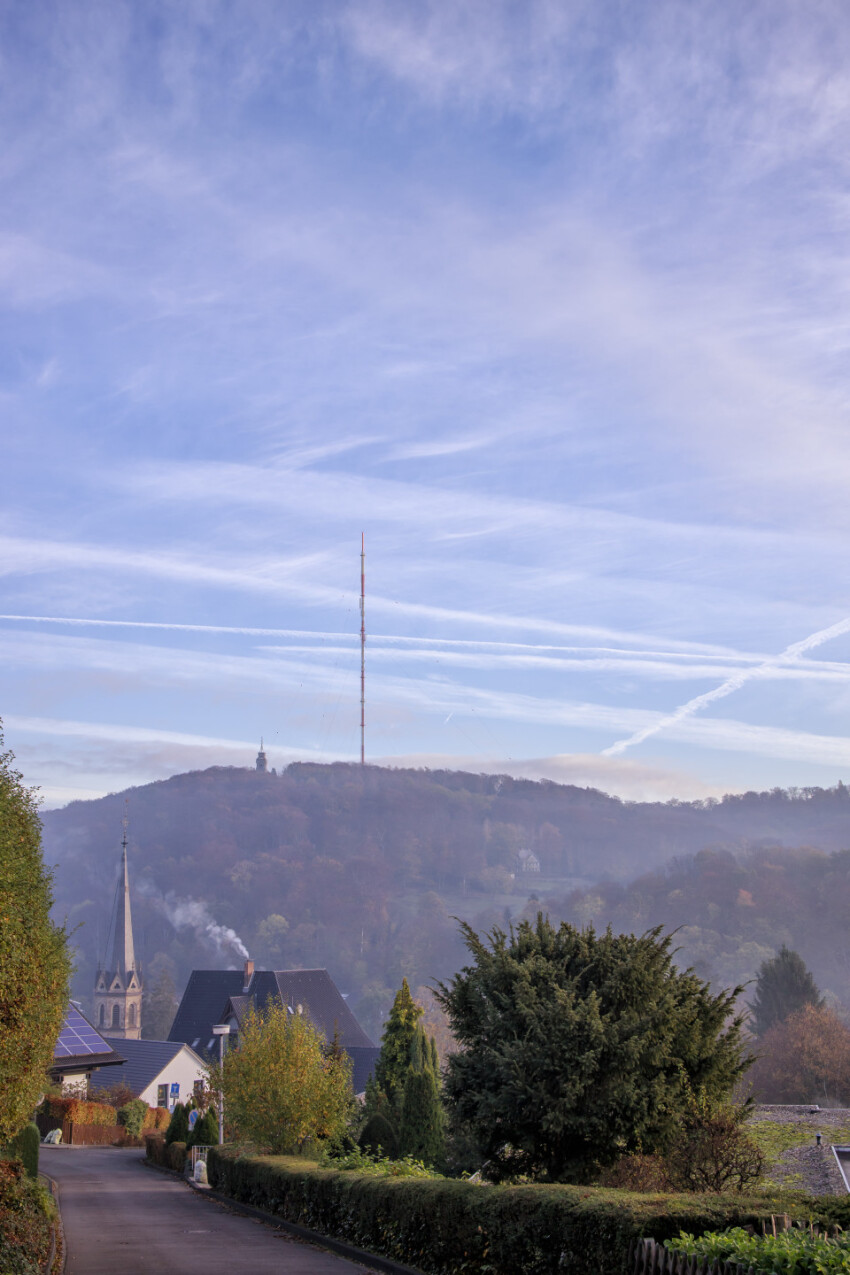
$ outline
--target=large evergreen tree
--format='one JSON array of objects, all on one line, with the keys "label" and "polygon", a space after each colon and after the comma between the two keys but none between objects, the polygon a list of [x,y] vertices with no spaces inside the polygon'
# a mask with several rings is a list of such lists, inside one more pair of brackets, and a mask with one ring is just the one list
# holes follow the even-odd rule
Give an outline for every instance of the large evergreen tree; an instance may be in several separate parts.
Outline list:
[{"label": "large evergreen tree", "polygon": [[35,795],[22,784],[22,777],[13,767],[13,754],[0,752],[0,1145],[4,1145],[29,1121],[43,1087],[67,1005],[70,966],[65,933],[51,922],[51,875],[43,865],[39,824]]},{"label": "large evergreen tree", "polygon": [[640,937],[554,926],[540,914],[535,924],[525,921],[507,934],[496,928],[482,939],[465,923],[461,930],[474,961],[438,992],[461,1050],[448,1059],[444,1092],[457,1132],[473,1133],[493,1177],[524,1173],[552,1181],[583,1181],[625,1152],[661,1150],[670,1143],[696,1092],[711,1100],[726,1096],[748,1063],[741,1056],[741,1018],[730,1017],[739,988],[715,994],[691,972],[678,971],[671,960],[670,939],[657,928]]},{"label": "large evergreen tree", "polygon": [[775,956],[761,964],[757,976],[755,993],[750,1008],[752,1016],[750,1025],[755,1035],[761,1038],[774,1026],[784,1021],[808,1005],[821,1009],[824,1003],[811,973],[798,953],[783,945]]}]

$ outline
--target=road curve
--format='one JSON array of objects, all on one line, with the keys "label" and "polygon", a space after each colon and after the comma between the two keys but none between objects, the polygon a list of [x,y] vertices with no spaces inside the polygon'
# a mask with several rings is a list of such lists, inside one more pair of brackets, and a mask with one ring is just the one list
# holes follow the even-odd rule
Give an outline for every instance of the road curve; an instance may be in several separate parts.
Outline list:
[{"label": "road curve", "polygon": [[43,1147],[39,1167],[57,1182],[68,1254],[65,1275],[214,1275],[218,1273],[256,1275],[364,1275],[365,1268],[307,1245],[268,1225],[230,1211],[175,1178],[144,1166],[140,1150],[105,1147],[61,1147]]}]

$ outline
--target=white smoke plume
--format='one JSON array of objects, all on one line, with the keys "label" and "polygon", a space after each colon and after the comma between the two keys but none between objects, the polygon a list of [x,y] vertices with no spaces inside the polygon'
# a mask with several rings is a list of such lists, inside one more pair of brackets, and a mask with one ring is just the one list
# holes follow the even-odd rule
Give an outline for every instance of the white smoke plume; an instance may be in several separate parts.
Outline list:
[{"label": "white smoke plume", "polygon": [[172,893],[154,900],[156,906],[168,919],[176,929],[191,928],[197,936],[214,947],[218,956],[223,960],[234,953],[244,959],[249,958],[249,953],[243,942],[232,928],[220,925],[213,918],[203,903],[194,899],[178,900]]},{"label": "white smoke plume", "polygon": [[784,651],[757,665],[739,671],[715,688],[696,697],[677,707],[673,712],[602,751],[602,756],[615,756],[643,742],[648,738],[692,716],[708,705],[736,691],[749,681],[759,677],[779,666],[797,660],[810,650],[832,639],[850,631],[850,618],[847,618],[802,640],[787,647]]}]

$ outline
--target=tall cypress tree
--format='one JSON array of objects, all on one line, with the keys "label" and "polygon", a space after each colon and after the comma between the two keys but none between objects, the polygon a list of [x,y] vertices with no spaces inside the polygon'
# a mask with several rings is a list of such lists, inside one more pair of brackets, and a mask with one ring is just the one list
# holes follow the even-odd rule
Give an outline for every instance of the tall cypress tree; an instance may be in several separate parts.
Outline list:
[{"label": "tall cypress tree", "polygon": [[424,1011],[413,999],[405,977],[402,986],[397,993],[382,1036],[381,1051],[375,1067],[375,1085],[385,1096],[394,1112],[399,1113],[411,1055],[411,1049],[418,1030],[417,1024]]},{"label": "tall cypress tree", "polygon": [[417,1028],[410,1052],[410,1063],[405,1081],[401,1106],[400,1135],[400,1154],[412,1156],[431,1166],[441,1165],[445,1155],[444,1118],[437,1077],[431,1063],[433,1039],[429,1040],[421,1028]]}]

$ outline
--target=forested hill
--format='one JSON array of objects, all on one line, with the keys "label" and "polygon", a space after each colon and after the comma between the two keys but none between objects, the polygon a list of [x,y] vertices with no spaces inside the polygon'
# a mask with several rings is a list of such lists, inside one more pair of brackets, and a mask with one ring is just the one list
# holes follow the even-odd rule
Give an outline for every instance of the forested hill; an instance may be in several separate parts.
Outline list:
[{"label": "forested hill", "polygon": [[[77,994],[89,993],[97,948],[104,948],[126,796],[128,802],[130,858],[139,955],[149,970],[169,965],[180,988],[191,967],[240,963],[239,943],[224,931],[231,928],[258,961],[269,966],[327,966],[373,1027],[403,973],[415,984],[451,974],[463,960],[452,913],[485,925],[519,914],[531,897],[566,901],[572,891],[601,879],[623,883],[671,860],[712,846],[741,854],[756,846],[808,846],[831,852],[850,846],[850,792],[846,788],[753,794],[695,803],[627,803],[590,789],[502,777],[346,765],[293,764],[278,776],[229,767],[190,773],[89,802],[78,802],[44,815],[46,860],[56,865],[57,913],[79,927]],[[519,849],[531,849],[541,863],[541,874],[514,872]]]}]

